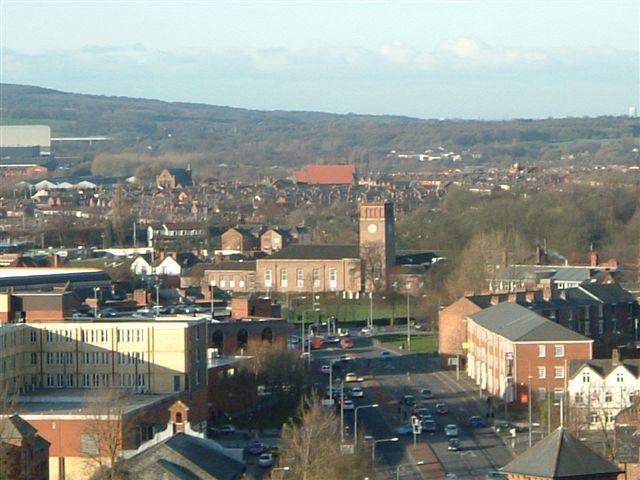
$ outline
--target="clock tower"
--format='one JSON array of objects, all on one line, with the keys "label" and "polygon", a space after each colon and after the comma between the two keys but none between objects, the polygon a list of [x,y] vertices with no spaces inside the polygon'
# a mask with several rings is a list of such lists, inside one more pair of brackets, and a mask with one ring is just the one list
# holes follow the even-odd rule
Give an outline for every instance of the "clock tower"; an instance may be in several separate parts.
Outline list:
[{"label": "clock tower", "polygon": [[364,202],[360,204],[359,217],[359,237],[360,257],[362,265],[366,291],[385,289],[389,284],[389,275],[395,262],[394,221],[393,203],[389,202],[376,201],[374,202]]}]

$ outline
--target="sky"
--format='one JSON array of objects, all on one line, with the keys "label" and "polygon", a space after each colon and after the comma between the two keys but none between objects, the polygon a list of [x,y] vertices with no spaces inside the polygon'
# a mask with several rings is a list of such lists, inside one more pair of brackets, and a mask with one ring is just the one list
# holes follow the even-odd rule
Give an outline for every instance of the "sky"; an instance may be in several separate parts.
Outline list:
[{"label": "sky", "polygon": [[254,2],[85,1],[43,2],[3,0],[0,4],[0,78],[2,82],[35,85],[73,92],[151,98],[270,110],[308,110],[340,113],[389,114],[429,118],[458,118],[491,119],[613,115],[626,114],[630,106],[638,106],[640,78],[640,2],[535,1],[467,2],[394,1]]}]

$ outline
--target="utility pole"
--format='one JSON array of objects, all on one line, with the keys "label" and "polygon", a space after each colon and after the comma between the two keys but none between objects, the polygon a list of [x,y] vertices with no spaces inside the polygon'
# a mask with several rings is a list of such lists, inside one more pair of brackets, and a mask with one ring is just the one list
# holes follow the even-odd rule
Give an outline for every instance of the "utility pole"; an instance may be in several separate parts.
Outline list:
[{"label": "utility pole", "polygon": [[345,380],[341,381],[341,398],[340,419],[340,434],[341,444],[345,443],[344,442],[344,381]]}]

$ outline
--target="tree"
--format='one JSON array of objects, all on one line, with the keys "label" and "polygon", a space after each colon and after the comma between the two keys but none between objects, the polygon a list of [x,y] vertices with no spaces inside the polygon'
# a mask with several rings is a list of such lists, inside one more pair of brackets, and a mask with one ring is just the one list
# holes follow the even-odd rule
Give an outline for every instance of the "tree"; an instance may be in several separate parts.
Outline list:
[{"label": "tree", "polygon": [[281,436],[281,455],[278,463],[279,467],[289,467],[287,478],[303,480],[359,480],[366,477],[369,473],[369,459],[364,449],[360,448],[354,454],[342,455],[340,448],[340,426],[339,419],[333,409],[322,406],[321,402],[317,395],[313,395],[302,400],[298,409],[297,418],[293,420],[283,428]]},{"label": "tree", "polygon": [[132,393],[125,390],[102,386],[91,390],[86,399],[84,409],[87,418],[81,438],[81,444],[89,458],[89,469],[95,470],[94,478],[113,480],[121,480],[123,476],[118,467],[119,452],[122,448],[122,442],[129,432],[125,419],[126,413],[126,396]]},{"label": "tree", "polygon": [[110,222],[107,222],[103,233],[103,248],[108,248],[112,247],[114,243],[114,239],[115,235],[112,222],[108,221]]}]

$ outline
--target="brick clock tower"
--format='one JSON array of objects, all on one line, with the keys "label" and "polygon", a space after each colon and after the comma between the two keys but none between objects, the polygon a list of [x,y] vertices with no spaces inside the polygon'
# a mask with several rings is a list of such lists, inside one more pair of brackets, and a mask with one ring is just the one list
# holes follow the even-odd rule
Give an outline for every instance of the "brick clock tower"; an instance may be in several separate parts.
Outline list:
[{"label": "brick clock tower", "polygon": [[392,268],[395,263],[394,220],[393,204],[389,202],[375,201],[377,202],[364,202],[360,204],[359,217],[359,238],[360,256],[362,263],[365,291],[386,289],[389,285],[389,276]]}]

